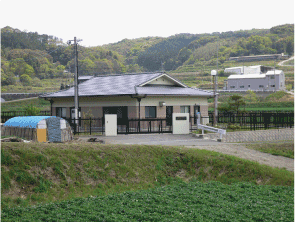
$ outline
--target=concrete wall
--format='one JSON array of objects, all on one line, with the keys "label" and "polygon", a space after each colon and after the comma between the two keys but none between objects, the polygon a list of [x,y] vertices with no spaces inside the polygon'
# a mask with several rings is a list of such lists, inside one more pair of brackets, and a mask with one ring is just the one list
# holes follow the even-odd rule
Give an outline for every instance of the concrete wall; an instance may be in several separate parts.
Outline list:
[{"label": "concrete wall", "polygon": [[[265,130],[247,131],[227,132],[226,133],[226,134],[222,136],[222,142],[248,142],[263,141],[267,141],[288,140],[294,140],[294,128],[287,128],[285,129],[273,129]],[[211,139],[217,139],[219,138],[219,134],[215,133],[207,133],[204,137]]]}]

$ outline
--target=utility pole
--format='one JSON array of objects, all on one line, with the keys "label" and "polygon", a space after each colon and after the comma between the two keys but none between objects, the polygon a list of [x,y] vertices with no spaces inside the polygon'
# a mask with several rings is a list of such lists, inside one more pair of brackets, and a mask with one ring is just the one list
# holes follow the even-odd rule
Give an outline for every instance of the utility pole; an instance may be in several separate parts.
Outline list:
[{"label": "utility pole", "polygon": [[218,103],[217,105],[218,99],[217,93],[218,85],[217,77],[218,69],[218,54],[219,46],[219,42],[218,40],[217,51],[217,70],[212,70],[211,72],[212,78],[214,75],[214,114],[213,125],[216,126],[217,124],[217,120],[218,112],[217,107],[218,109]]},{"label": "utility pole", "polygon": [[79,100],[78,83],[78,54],[77,47],[78,43],[76,43],[83,40],[77,40],[75,36],[74,39],[74,40],[69,40],[67,43],[70,45],[72,41],[74,42],[74,78],[74,104],[75,102],[74,114],[76,131],[78,131],[79,119]]},{"label": "utility pole", "polygon": [[[213,84],[215,85],[214,88],[214,110],[213,125],[215,126],[217,123],[217,113],[218,115],[217,108],[217,89],[216,82]],[[216,70],[212,70],[211,73],[212,78],[214,75],[214,81],[216,81],[217,73],[217,71]]]}]

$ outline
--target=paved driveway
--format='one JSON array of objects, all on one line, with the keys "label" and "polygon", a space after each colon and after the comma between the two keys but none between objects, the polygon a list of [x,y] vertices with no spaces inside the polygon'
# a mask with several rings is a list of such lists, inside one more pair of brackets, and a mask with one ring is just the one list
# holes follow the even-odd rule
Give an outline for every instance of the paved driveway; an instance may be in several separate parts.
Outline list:
[{"label": "paved driveway", "polygon": [[179,146],[191,146],[214,145],[219,145],[223,143],[212,140],[204,139],[200,139],[192,136],[191,134],[187,135],[160,134],[130,134],[128,135],[119,135],[115,137],[97,136],[92,136],[86,137],[80,136],[80,139],[85,140],[92,137],[94,138],[98,138],[105,141],[106,144],[134,144],[155,145]]}]

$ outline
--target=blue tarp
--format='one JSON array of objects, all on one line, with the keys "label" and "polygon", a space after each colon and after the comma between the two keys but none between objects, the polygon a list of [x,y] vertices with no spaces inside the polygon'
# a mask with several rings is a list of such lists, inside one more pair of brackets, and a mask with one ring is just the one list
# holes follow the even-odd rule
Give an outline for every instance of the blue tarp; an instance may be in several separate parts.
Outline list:
[{"label": "blue tarp", "polygon": [[36,128],[37,125],[41,120],[49,118],[57,118],[54,116],[22,116],[20,117],[15,117],[10,119],[4,123],[4,126],[13,127],[34,128]]}]

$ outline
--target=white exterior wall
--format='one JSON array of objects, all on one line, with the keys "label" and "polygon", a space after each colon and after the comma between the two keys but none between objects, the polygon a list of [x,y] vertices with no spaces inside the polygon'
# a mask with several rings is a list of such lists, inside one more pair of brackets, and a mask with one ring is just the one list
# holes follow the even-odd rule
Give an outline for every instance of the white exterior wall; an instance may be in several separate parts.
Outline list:
[{"label": "white exterior wall", "polygon": [[[182,96],[178,97],[170,96],[148,96],[141,100],[141,106],[159,106],[159,102],[164,101],[166,104],[166,106],[195,105],[207,105],[207,97]],[[107,107],[112,106],[137,106],[139,105],[136,99],[126,96],[119,96],[117,97],[94,97],[84,98],[80,97],[79,102],[80,106],[85,107],[96,107],[103,106]],[[53,107],[74,107],[74,98],[62,98],[60,99],[54,99]]]},{"label": "white exterior wall", "polygon": [[[127,96],[120,96],[116,97],[90,97],[84,98],[86,97],[80,97],[79,100],[79,105],[82,106],[87,107],[91,107],[108,106],[106,107],[113,106],[134,106],[138,105],[136,99],[131,98]],[[74,107],[74,98],[61,98],[59,99],[55,98],[52,106],[55,107]]]},{"label": "white exterior wall", "polygon": [[161,96],[161,97],[156,96],[156,97],[149,96],[144,99],[141,100],[141,106],[159,106],[159,102],[164,101],[166,104],[166,106],[182,106],[186,105],[190,106],[195,105],[208,105],[206,97],[196,97],[192,96],[180,97]]},{"label": "white exterior wall", "polygon": [[[180,113],[180,106],[190,106],[190,112],[192,115],[194,110],[193,107],[195,105],[200,106],[200,110],[203,115],[201,116],[207,116],[208,106],[207,97],[183,96],[148,96],[145,98],[141,99],[140,106],[141,106],[140,111],[141,118],[145,118],[145,106],[157,106],[157,114],[156,112],[158,118],[165,118],[166,114],[166,106],[173,106],[173,113]],[[115,107],[128,106],[128,117],[133,118],[139,117],[138,110],[139,104],[136,98],[132,98],[128,96],[120,96],[118,97],[100,97],[80,98],[79,102],[82,112],[86,113],[88,110],[92,110],[92,114],[97,117],[103,117],[103,107]],[[53,114],[55,114],[55,107],[65,107],[68,109],[74,106],[74,98],[62,98],[60,99],[54,99],[53,107],[54,109]],[[165,106],[161,107],[159,102],[164,102]],[[66,116],[69,117],[69,115]]]},{"label": "white exterior wall", "polygon": [[260,74],[261,72],[261,67],[259,66],[251,66],[249,67],[244,67],[244,74]]},{"label": "white exterior wall", "polygon": [[174,81],[169,80],[167,77],[161,77],[159,78],[154,80],[149,83],[146,84],[148,85],[173,85],[175,84]]}]

